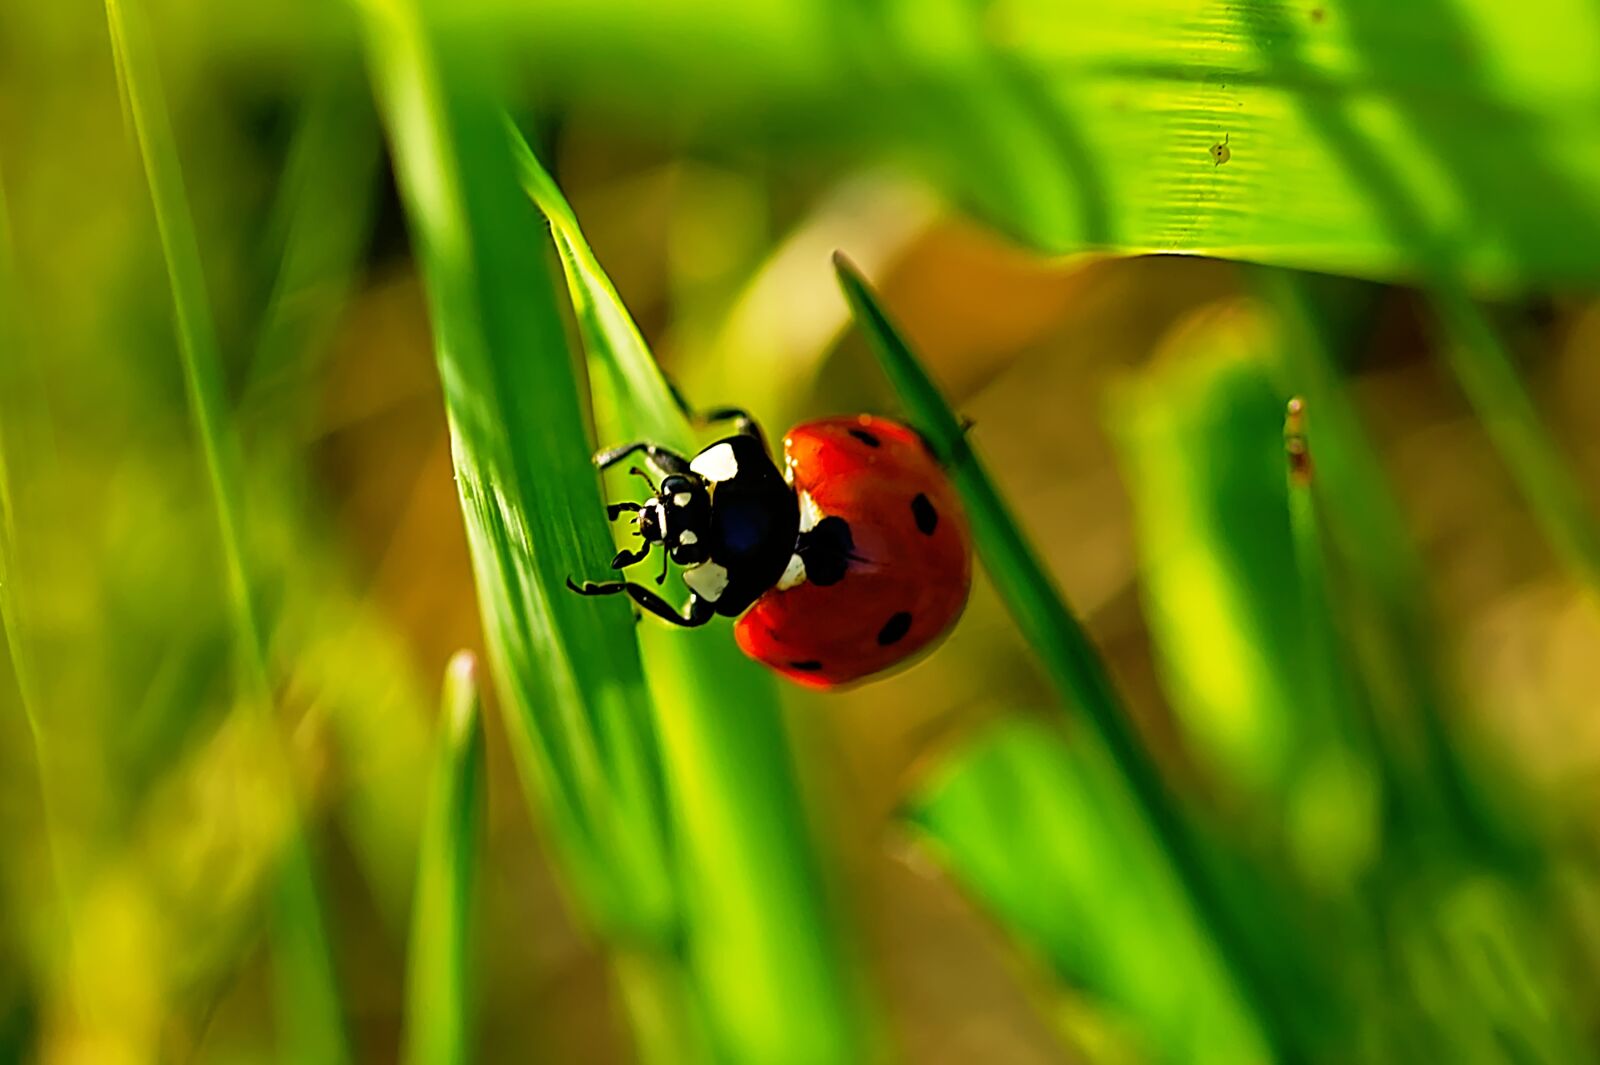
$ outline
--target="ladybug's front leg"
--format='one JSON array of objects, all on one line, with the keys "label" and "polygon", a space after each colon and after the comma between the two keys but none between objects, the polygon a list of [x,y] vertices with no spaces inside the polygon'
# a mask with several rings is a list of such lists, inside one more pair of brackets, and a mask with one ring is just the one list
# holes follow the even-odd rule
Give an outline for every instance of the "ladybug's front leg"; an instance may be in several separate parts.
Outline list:
[{"label": "ladybug's front leg", "polygon": [[628,444],[599,451],[593,457],[594,464],[601,470],[608,469],[634,453],[643,451],[648,461],[660,471],[667,474],[689,472],[689,462],[681,455],[647,441],[637,441]]},{"label": "ladybug's front leg", "polygon": [[630,582],[586,582],[580,586],[568,578],[567,585],[573,591],[584,596],[602,596],[626,593],[642,608],[670,623],[682,627],[697,627],[709,622],[715,613],[715,605],[692,593],[685,609],[681,614],[655,592],[643,586]]},{"label": "ladybug's front leg", "polygon": [[766,440],[759,424],[745,409],[729,406],[712,408],[698,411],[691,408],[675,383],[668,381],[669,388],[679,409],[688,420],[700,426],[707,426],[726,421],[733,421],[736,433],[754,438],[766,448]]}]

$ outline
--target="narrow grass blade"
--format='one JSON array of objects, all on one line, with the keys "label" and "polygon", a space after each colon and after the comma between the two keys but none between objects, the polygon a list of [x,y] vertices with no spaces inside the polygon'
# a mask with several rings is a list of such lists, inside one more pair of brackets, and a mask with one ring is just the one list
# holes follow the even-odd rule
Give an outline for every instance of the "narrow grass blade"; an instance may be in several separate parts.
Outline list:
[{"label": "narrow grass blade", "polygon": [[1374,812],[1352,744],[1360,716],[1341,694],[1342,673],[1333,667],[1335,641],[1317,571],[1298,551],[1307,528],[1306,489],[1284,475],[1283,398],[1271,373],[1274,334],[1252,303],[1230,300],[1195,312],[1169,333],[1156,357],[1116,391],[1109,418],[1133,509],[1140,565],[1138,587],[1167,699],[1195,749],[1231,787],[1250,793],[1255,802],[1234,817],[1292,850],[1303,875],[1328,890],[1348,885],[1371,859]]},{"label": "narrow grass blade", "polygon": [[[47,778],[49,773],[48,740],[40,718],[38,692],[32,670],[32,659],[24,646],[23,621],[17,591],[22,569],[18,561],[16,506],[12,486],[12,425],[5,409],[0,409],[0,617],[20,703],[34,748],[35,765],[39,774],[42,806],[48,821],[50,806]],[[18,394],[27,386],[18,365],[23,361],[21,330],[17,321],[16,278],[10,232],[10,221],[2,174],[0,174],[0,351],[6,352],[5,362],[0,365],[0,393]]]},{"label": "narrow grass blade", "polygon": [[[357,68],[340,55],[317,77],[302,104],[276,200],[268,220],[272,246],[280,255],[241,393],[246,410],[263,401],[263,393],[304,380],[307,363],[329,331],[351,285],[370,231],[377,200],[381,139],[369,94]],[[303,393],[289,387],[283,392],[298,399]]]},{"label": "narrow grass blade", "polygon": [[1279,319],[1281,371],[1285,388],[1301,395],[1314,422],[1314,492],[1321,525],[1327,529],[1329,547],[1340,562],[1330,600],[1335,611],[1359,611],[1368,637],[1352,643],[1352,660],[1365,675],[1373,712],[1369,725],[1375,750],[1389,778],[1402,830],[1430,840],[1452,835],[1513,858],[1528,851],[1522,820],[1488,801],[1493,789],[1475,786],[1447,721],[1457,698],[1446,678],[1435,635],[1438,623],[1429,609],[1424,564],[1338,368],[1337,338],[1329,311],[1338,307],[1337,319],[1349,318],[1349,282],[1310,278],[1278,270],[1260,270],[1252,274]]},{"label": "narrow grass blade", "polygon": [[966,506],[977,550],[999,593],[1061,695],[1093,730],[1165,853],[1197,917],[1207,929],[1259,1025],[1281,1060],[1300,1061],[1305,1055],[1288,1006],[1290,991],[1276,983],[1253,945],[1260,931],[1248,929],[1222,896],[1196,834],[1140,742],[1088,636],[1062,600],[970,446],[959,420],[880,306],[867,283],[843,255],[834,258],[845,294],[883,369],[920,432],[953,478]]},{"label": "narrow grass blade", "polygon": [[4,173],[0,171],[0,353],[0,395],[10,402],[0,402],[0,621],[19,706],[25,719],[37,782],[41,830],[50,863],[60,953],[76,994],[74,967],[80,960],[74,932],[76,893],[63,857],[62,825],[57,809],[59,790],[56,756],[44,717],[43,694],[37,677],[24,607],[18,598],[25,571],[18,533],[17,500],[13,477],[13,458],[21,452],[22,435],[13,419],[26,404],[38,411],[43,409],[42,388],[23,334]]},{"label": "narrow grass blade", "polygon": [[463,1065],[471,1059],[471,943],[478,848],[485,798],[482,777],[484,751],[476,661],[465,651],[454,656],[446,672],[437,746],[419,853],[407,971],[406,1065]]},{"label": "narrow grass blade", "polygon": [[[683,866],[688,951],[719,1051],[729,1061],[783,1062],[859,1060],[867,1055],[859,984],[841,947],[838,916],[827,902],[823,873],[806,819],[771,674],[739,653],[724,622],[692,633],[647,624],[641,635],[656,702]],[[609,442],[647,438],[692,452],[693,433],[635,325],[589,247],[568,204],[523,140],[512,134],[523,185],[551,221],[592,372],[601,429]]]},{"label": "narrow grass blade", "polygon": [[1539,525],[1566,566],[1594,592],[1600,592],[1600,527],[1593,507],[1544,425],[1499,333],[1481,307],[1456,283],[1440,283],[1433,288],[1430,300],[1440,328],[1438,347],[1508,468]]},{"label": "narrow grass blade", "polygon": [[[294,805],[295,788],[291,767],[272,718],[273,699],[262,626],[254,605],[243,540],[242,459],[226,406],[222,369],[194,227],[186,198],[179,159],[161,92],[153,47],[136,0],[106,0],[106,12],[122,90],[142,156],[169,279],[185,385],[212,497],[227,580],[244,700],[268,741],[278,783]],[[275,977],[287,1056],[305,1062],[341,1062],[348,1059],[337,984],[303,827],[297,810],[285,849],[274,899]]]}]

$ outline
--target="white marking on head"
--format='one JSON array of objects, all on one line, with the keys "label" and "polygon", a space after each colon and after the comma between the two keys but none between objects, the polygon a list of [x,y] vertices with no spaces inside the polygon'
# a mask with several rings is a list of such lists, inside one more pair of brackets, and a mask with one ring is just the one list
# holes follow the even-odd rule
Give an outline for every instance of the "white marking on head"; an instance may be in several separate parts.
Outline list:
[{"label": "white marking on head", "polygon": [[687,492],[678,492],[672,497],[672,501],[675,506],[682,507],[688,506],[692,499],[691,493]]},{"label": "white marking on head", "polygon": [[779,590],[788,590],[805,582],[807,578],[804,561],[799,552],[792,554],[786,569],[776,585]]},{"label": "white marking on head", "polygon": [[704,600],[715,603],[720,597],[728,585],[728,573],[726,569],[714,562],[707,562],[702,564],[687,568],[683,572],[684,582]]},{"label": "white marking on head", "polygon": [[799,496],[800,512],[799,531],[803,533],[812,530],[825,516],[807,491],[800,491]]},{"label": "white marking on head", "polygon": [[690,464],[692,470],[709,481],[716,483],[733,479],[738,473],[737,458],[731,445],[724,442],[712,446],[695,457]]},{"label": "white marking on head", "polygon": [[698,542],[698,538],[693,530],[685,529],[679,534],[678,539],[679,544],[684,545],[691,545]]}]

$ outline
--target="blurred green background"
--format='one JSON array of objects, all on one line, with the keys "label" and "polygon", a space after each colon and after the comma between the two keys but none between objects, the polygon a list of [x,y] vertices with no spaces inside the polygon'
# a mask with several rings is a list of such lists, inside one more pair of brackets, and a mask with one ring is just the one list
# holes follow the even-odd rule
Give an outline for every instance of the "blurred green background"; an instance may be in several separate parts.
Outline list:
[{"label": "blurred green background", "polygon": [[[0,1062],[1582,1062],[1600,1058],[1600,845],[1591,821],[1600,769],[1600,302],[1600,8],[1581,0],[1126,0],[362,0],[224,6],[184,0],[0,4],[0,1015]],[[800,418],[864,410],[929,417],[853,317],[828,257],[847,251],[959,414],[1001,497],[966,617],[936,653],[892,677],[827,697],[782,685],[739,657],[724,623],[686,635],[563,592],[565,574],[598,576],[610,554],[590,450],[637,434],[689,446],[651,357],[698,403],[747,405],[775,438]],[[1029,585],[1018,529],[1054,581]],[[1066,602],[1100,656],[1075,656]]]}]

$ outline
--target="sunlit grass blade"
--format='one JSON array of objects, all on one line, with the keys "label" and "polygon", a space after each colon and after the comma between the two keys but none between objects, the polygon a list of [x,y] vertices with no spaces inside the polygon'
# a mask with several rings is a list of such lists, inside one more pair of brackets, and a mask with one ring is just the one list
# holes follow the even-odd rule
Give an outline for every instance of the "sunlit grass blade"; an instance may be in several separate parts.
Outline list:
[{"label": "sunlit grass blade", "polygon": [[[947,194],[1033,246],[1058,254],[1093,246],[1132,251],[1183,251],[1388,280],[1423,276],[1426,254],[1390,217],[1397,209],[1417,224],[1448,226],[1463,278],[1476,289],[1590,284],[1600,273],[1592,247],[1600,217],[1600,83],[1584,76],[1600,43],[1600,13],[1578,0],[1414,0],[1402,7],[1370,0],[1262,1],[1219,7],[1210,0],[1131,0],[1104,8],[1046,0],[1015,0],[996,13],[974,3],[839,5],[821,19],[807,0],[661,2],[619,0],[610,4],[496,5],[475,8],[480,33],[515,39],[527,65],[582,86],[605,85],[606,111],[626,114],[638,129],[691,126],[719,150],[761,150],[785,166],[825,148],[858,158],[911,160]],[[1325,106],[1349,109],[1347,135],[1333,136],[1310,111]],[[1220,165],[1211,150],[1226,139],[1231,153]]]},{"label": "sunlit grass blade", "polygon": [[375,0],[362,6],[370,63],[429,300],[456,473],[490,657],[512,745],[535,817],[549,828],[568,883],[599,931],[639,960],[615,967],[626,1004],[633,1012],[641,1055],[653,1061],[689,1060],[701,1053],[691,1005],[672,951],[682,935],[657,741],[628,604],[573,596],[565,584],[613,552],[589,451],[573,366],[547,265],[547,229],[517,184],[492,59],[433,29],[421,9],[405,0]]},{"label": "sunlit grass blade", "polygon": [[[859,982],[848,963],[802,804],[771,674],[739,653],[724,622],[697,632],[672,631],[647,622],[640,635],[656,701],[665,762],[677,820],[689,956],[720,1053],[730,1061],[794,1062],[859,1060],[868,1055]],[[523,140],[512,132],[522,183],[552,223],[586,352],[606,443],[646,438],[692,452],[693,433],[636,326],[589,247],[568,204]]]},{"label": "sunlit grass blade", "polygon": [[920,432],[951,475],[965,502],[977,552],[1005,604],[1060,694],[1100,740],[1148,828],[1158,840],[1199,921],[1206,927],[1263,1033],[1281,1058],[1298,1061],[1305,1052],[1288,1008],[1290,989],[1278,986],[1256,947],[1263,930],[1247,927],[1223,897],[1194,828],[1142,746],[1093,644],[1061,598],[970,446],[961,423],[880,306],[868,284],[841,254],[834,259],[848,300],[885,373]]},{"label": "sunlit grass blade", "polygon": [[185,386],[214,508],[228,588],[243,701],[266,740],[277,783],[295,811],[274,890],[275,980],[286,1056],[305,1062],[341,1062],[348,1058],[336,978],[296,796],[292,769],[273,720],[273,697],[263,630],[254,602],[243,539],[242,458],[224,395],[222,366],[194,226],[188,207],[177,149],[162,96],[153,47],[136,0],[106,0],[106,12],[122,90],[142,157],[167,271]]},{"label": "sunlit grass blade", "polygon": [[586,444],[573,370],[546,273],[542,222],[518,189],[497,104],[479,57],[435,49],[420,12],[407,2],[366,4],[370,57],[429,296],[457,478],[494,671],[517,751],[583,896],[605,928],[628,927],[648,939],[668,934],[671,904],[662,847],[664,818],[640,745],[649,742],[647,696],[625,603],[584,601],[566,591],[565,580],[611,549]]},{"label": "sunlit grass blade", "polygon": [[406,1065],[462,1065],[472,1059],[471,1040],[473,898],[484,803],[483,768],[483,738],[476,662],[470,654],[461,651],[447,668],[434,764],[419,853],[407,968]]}]

